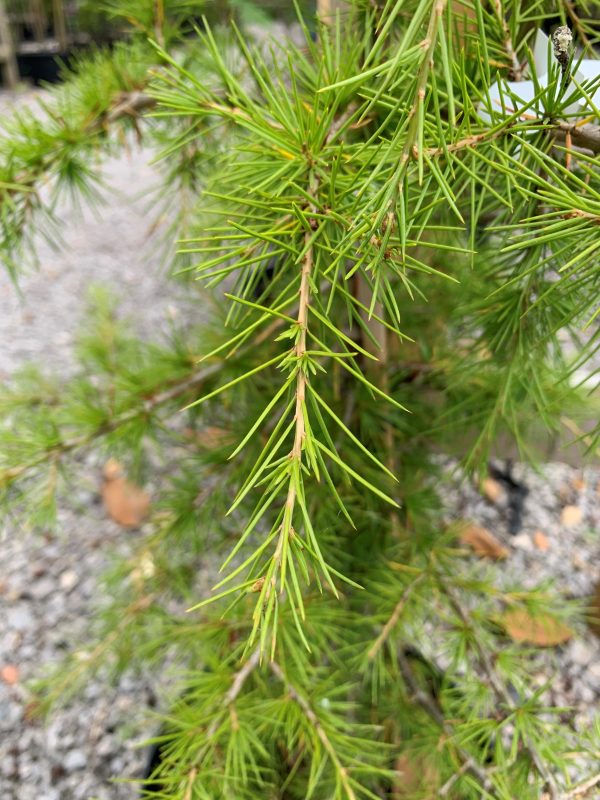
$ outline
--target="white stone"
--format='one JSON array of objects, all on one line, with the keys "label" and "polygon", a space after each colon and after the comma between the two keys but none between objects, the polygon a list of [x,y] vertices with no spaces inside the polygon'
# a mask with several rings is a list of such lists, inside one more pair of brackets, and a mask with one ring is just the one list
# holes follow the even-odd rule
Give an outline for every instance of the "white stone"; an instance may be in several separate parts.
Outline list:
[{"label": "white stone", "polygon": [[587,642],[577,639],[571,643],[569,650],[569,655],[572,661],[579,665],[585,665],[592,661],[596,655],[595,649],[591,647]]},{"label": "white stone", "polygon": [[48,598],[49,596],[56,588],[55,583],[51,578],[46,577],[33,581],[30,591],[31,595],[38,601],[42,601]]},{"label": "white stone", "polygon": [[521,550],[529,551],[533,550],[533,543],[530,536],[526,533],[520,533],[512,538],[511,542],[514,547]]},{"label": "white stone", "polygon": [[596,699],[596,694],[589,686],[583,685],[579,687],[579,697],[582,703],[586,706],[592,704]]},{"label": "white stone", "polygon": [[34,623],[34,619],[29,609],[25,606],[16,606],[7,610],[7,622],[9,627],[19,631],[24,631],[33,627]]},{"label": "white stone", "polygon": [[69,772],[80,770],[86,767],[87,763],[87,759],[85,753],[81,750],[75,749],[77,750],[72,750],[66,754],[62,763],[65,770]]},{"label": "white stone", "polygon": [[74,570],[67,570],[61,574],[59,581],[61,589],[68,592],[72,590],[76,586],[79,581],[79,577]]}]

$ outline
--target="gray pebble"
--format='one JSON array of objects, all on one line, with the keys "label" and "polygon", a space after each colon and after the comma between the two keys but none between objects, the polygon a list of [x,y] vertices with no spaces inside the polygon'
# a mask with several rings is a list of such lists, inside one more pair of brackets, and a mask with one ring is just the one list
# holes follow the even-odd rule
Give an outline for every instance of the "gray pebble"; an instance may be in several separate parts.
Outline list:
[{"label": "gray pebble", "polygon": [[84,769],[87,764],[87,758],[83,750],[77,749],[71,750],[63,757],[62,765],[67,772],[72,772]]},{"label": "gray pebble", "polygon": [[56,589],[56,584],[54,580],[48,577],[44,577],[37,580],[32,583],[29,592],[34,599],[38,601],[42,601],[49,597]]},{"label": "gray pebble", "polygon": [[600,661],[597,660],[593,663],[587,666],[585,673],[585,679],[596,691],[600,691]]},{"label": "gray pebble", "polygon": [[0,731],[14,735],[15,727],[22,717],[23,711],[21,707],[15,702],[11,700],[4,700],[0,699]]},{"label": "gray pebble", "polygon": [[578,689],[577,695],[582,705],[589,705],[595,702],[596,698],[596,693],[590,687],[583,683]]},{"label": "gray pebble", "polygon": [[521,550],[532,551],[534,547],[531,537],[526,533],[520,533],[512,538],[511,542],[514,547]]},{"label": "gray pebble", "polygon": [[28,630],[34,626],[34,619],[32,614],[28,607],[24,605],[17,605],[19,606],[9,607],[6,612],[6,619],[8,627],[21,632]]},{"label": "gray pebble", "polygon": [[62,722],[58,717],[50,721],[46,728],[46,740],[47,746],[50,751],[58,751],[61,747],[61,730]]},{"label": "gray pebble", "polygon": [[77,574],[74,570],[67,570],[62,573],[59,580],[60,586],[63,591],[69,592],[75,588],[79,581],[79,578]]},{"label": "gray pebble", "polygon": [[7,777],[12,777],[16,775],[17,769],[17,765],[16,761],[14,757],[9,755],[5,757],[0,760],[0,773]]},{"label": "gray pebble", "polygon": [[117,742],[112,738],[108,737],[104,737],[98,744],[95,749],[95,755],[101,759],[104,759],[115,754],[118,748]]},{"label": "gray pebble", "polygon": [[571,644],[568,650],[570,659],[576,664],[581,665],[587,665],[593,659],[598,656],[597,650],[581,639],[575,639]]},{"label": "gray pebble", "polygon": [[121,774],[124,768],[125,764],[124,759],[120,757],[116,757],[111,762],[111,767],[113,774]]}]

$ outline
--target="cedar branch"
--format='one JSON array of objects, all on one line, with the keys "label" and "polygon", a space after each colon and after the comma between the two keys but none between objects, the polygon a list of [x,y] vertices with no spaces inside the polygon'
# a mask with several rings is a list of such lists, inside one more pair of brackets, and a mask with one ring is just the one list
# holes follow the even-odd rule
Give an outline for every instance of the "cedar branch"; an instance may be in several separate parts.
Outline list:
[{"label": "cedar branch", "polygon": [[[490,658],[489,654],[477,638],[473,638],[473,646],[481,668],[487,677],[490,687],[500,702],[511,712],[517,711],[517,707],[507,688],[497,673]],[[528,737],[524,739],[525,747],[537,772],[545,781],[552,800],[559,800],[559,794],[554,777],[547,768],[535,745],[534,745]],[[471,627],[471,616],[452,587],[440,576],[440,585],[448,598],[453,609],[466,627]]]},{"label": "cedar branch", "polygon": [[494,0],[494,11],[497,19],[502,29],[504,49],[511,63],[511,71],[514,82],[522,80],[522,68],[513,44],[511,35],[502,6],[502,0]]},{"label": "cedar branch", "polygon": [[[199,370],[161,391],[146,397],[141,405],[131,409],[105,422],[90,433],[64,440],[49,448],[27,463],[0,471],[0,488],[9,485],[30,470],[46,462],[75,451],[90,444],[95,440],[110,433],[140,417],[150,415],[158,408],[178,399],[189,391],[199,386],[222,369],[228,361],[224,359]],[[256,344],[264,341],[282,324],[282,320],[275,320],[259,335],[251,347],[246,347],[240,350],[240,354],[248,353]]]},{"label": "cedar branch", "polygon": [[[405,684],[413,698],[442,729],[450,740],[454,733],[450,724],[445,718],[441,710],[435,702],[433,698],[421,689],[408,660],[403,652],[399,650],[397,656],[400,669]],[[493,786],[487,773],[473,758],[470,753],[461,747],[457,747],[457,751],[465,770],[471,772],[488,792],[492,790]],[[438,792],[439,797],[445,797],[455,779],[454,775],[452,782],[448,781]]]},{"label": "cedar branch", "polygon": [[367,654],[369,660],[373,660],[387,639],[399,620],[407,601],[414,590],[424,577],[424,573],[421,573],[415,580],[406,587],[379,635]]},{"label": "cedar branch", "polygon": [[290,698],[301,708],[305,715],[306,719],[310,722],[333,764],[349,800],[356,800],[356,795],[350,783],[347,768],[342,765],[335,749],[322,724],[315,713],[307,699],[302,695],[298,691],[290,682],[279,665],[275,662],[270,662],[270,668],[274,675],[283,683]]}]

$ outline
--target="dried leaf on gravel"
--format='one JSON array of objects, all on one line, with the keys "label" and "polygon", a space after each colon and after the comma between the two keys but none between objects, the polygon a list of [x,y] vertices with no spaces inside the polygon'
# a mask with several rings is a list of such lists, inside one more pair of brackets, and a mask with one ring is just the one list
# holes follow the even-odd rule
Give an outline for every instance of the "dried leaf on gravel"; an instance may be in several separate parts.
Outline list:
[{"label": "dried leaf on gravel", "polygon": [[474,524],[466,526],[460,533],[459,536],[461,543],[471,548],[475,554],[481,557],[499,560],[508,558],[509,552],[492,533],[485,528]]},{"label": "dried leaf on gravel", "polygon": [[573,527],[577,525],[581,522],[583,515],[582,509],[578,506],[572,505],[566,505],[561,512],[561,523],[567,527]]},{"label": "dried leaf on gravel", "polygon": [[19,669],[16,665],[8,664],[0,668],[0,679],[6,684],[10,686],[17,684],[19,680]]},{"label": "dried leaf on gravel", "polygon": [[516,642],[536,645],[542,647],[550,647],[565,643],[571,639],[574,634],[573,630],[556,618],[548,614],[539,614],[533,615],[525,609],[509,609],[502,614],[500,621],[502,625],[511,638]]},{"label": "dried leaf on gravel", "polygon": [[147,493],[142,489],[126,479],[121,464],[115,459],[109,459],[104,468],[104,480],[102,488],[102,497],[105,509],[109,516],[122,527],[129,528],[137,528],[147,516],[150,508],[150,499]]},{"label": "dried leaf on gravel", "polygon": [[483,479],[481,486],[481,490],[485,498],[491,503],[496,504],[502,500],[505,494],[505,491],[500,483],[496,480],[490,477]]},{"label": "dried leaf on gravel", "polygon": [[392,796],[395,800],[410,800],[416,796],[436,797],[441,782],[439,772],[432,758],[420,753],[403,753],[396,759],[395,768],[399,776],[393,789]]},{"label": "dried leaf on gravel", "polygon": [[184,433],[188,438],[194,440],[198,445],[204,449],[209,450],[217,449],[222,447],[229,446],[233,441],[232,435],[231,431],[225,428],[216,426],[209,426],[199,429],[187,428]]},{"label": "dried leaf on gravel", "polygon": [[588,611],[588,623],[591,630],[600,638],[600,581],[595,587]]},{"label": "dried leaf on gravel", "polygon": [[535,545],[537,549],[544,552],[548,550],[550,546],[549,538],[541,531],[539,530],[534,533],[533,540]]},{"label": "dried leaf on gravel", "polygon": [[215,426],[208,426],[198,432],[198,437],[201,444],[207,449],[216,449],[220,447],[227,446],[232,440],[231,432],[227,429]]}]

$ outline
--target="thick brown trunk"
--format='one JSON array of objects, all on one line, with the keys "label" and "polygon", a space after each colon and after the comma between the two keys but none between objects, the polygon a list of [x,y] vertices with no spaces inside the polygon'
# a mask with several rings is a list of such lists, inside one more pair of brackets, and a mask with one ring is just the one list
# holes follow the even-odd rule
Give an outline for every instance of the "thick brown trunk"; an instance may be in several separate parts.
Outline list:
[{"label": "thick brown trunk", "polygon": [[65,52],[67,48],[67,34],[65,17],[63,4],[62,0],[53,0],[53,19],[54,35],[58,42],[61,53]]},{"label": "thick brown trunk", "polygon": [[317,14],[320,20],[328,24],[332,23],[335,19],[336,13],[342,11],[347,4],[342,0],[317,0]]},{"label": "thick brown trunk", "polygon": [[0,0],[0,69],[2,73],[4,84],[7,88],[15,88],[19,78],[12,38],[5,7],[4,0]]},{"label": "thick brown trunk", "polygon": [[[363,348],[375,354],[380,361],[377,362],[368,361],[365,368],[372,371],[382,390],[387,392],[389,387],[387,368],[389,356],[388,330],[384,326],[365,312],[360,312],[365,323],[376,344],[362,331],[361,342]],[[342,15],[348,7],[345,0],[317,0],[317,12],[319,19],[328,24],[334,24],[337,15]],[[372,292],[365,278],[357,272],[353,284],[353,294],[362,305],[370,308],[372,300]],[[390,425],[386,425],[384,432],[384,443],[388,452],[387,465],[395,473],[397,465],[394,456],[394,441],[393,430]],[[394,535],[398,535],[399,525],[398,516],[395,511],[391,513],[391,524]],[[376,302],[373,309],[376,316],[383,318],[385,313],[382,302]]]},{"label": "thick brown trunk", "polygon": [[[343,14],[344,10],[349,10],[346,0],[317,0],[317,12],[319,19],[327,24],[332,24],[338,14]],[[385,364],[387,357],[387,336],[385,327],[373,319],[368,319],[368,314],[363,314],[363,318],[368,326],[370,331],[378,345],[376,354],[381,364]],[[370,307],[372,297],[370,288],[365,280],[359,275],[354,283],[354,294],[363,305]],[[362,344],[365,349],[373,350],[373,343],[368,337],[364,335]],[[381,303],[376,303],[374,311],[377,316],[383,317],[383,309]]]}]

